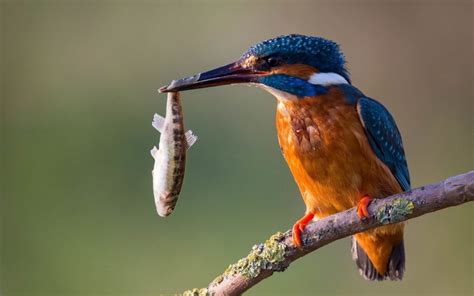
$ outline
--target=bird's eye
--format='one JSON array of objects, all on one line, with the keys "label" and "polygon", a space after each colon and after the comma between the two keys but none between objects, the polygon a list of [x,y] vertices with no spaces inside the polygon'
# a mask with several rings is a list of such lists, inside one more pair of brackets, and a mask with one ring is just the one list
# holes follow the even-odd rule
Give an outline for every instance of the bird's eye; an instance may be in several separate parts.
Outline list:
[{"label": "bird's eye", "polygon": [[278,66],[280,62],[278,58],[274,57],[270,57],[266,59],[266,63],[271,67],[273,67]]}]

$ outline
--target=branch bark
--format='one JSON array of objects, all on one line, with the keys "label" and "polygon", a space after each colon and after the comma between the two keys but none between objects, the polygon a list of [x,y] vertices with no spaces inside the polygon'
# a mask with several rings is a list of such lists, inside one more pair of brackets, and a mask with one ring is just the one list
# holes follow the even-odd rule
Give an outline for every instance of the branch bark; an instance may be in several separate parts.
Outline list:
[{"label": "branch bark", "polygon": [[369,206],[370,217],[363,221],[358,219],[355,208],[335,214],[310,224],[306,227],[302,237],[304,248],[297,248],[292,243],[291,230],[276,234],[263,244],[255,245],[248,256],[231,265],[224,273],[216,278],[207,288],[188,291],[188,295],[206,294],[211,295],[240,295],[277,271],[283,271],[294,261],[336,240],[361,232],[384,225],[402,222],[428,213],[469,202],[474,200],[474,170],[467,173],[455,176],[434,184],[420,187],[407,192],[382,199],[376,199]]}]

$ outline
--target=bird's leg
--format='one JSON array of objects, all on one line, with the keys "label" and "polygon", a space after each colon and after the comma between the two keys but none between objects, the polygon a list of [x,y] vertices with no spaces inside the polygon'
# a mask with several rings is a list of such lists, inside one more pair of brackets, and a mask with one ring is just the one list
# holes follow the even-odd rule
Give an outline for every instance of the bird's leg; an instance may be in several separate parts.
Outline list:
[{"label": "bird's leg", "polygon": [[368,218],[370,215],[368,211],[368,206],[372,200],[372,198],[368,195],[364,195],[358,203],[357,208],[357,214],[360,220],[361,219]]},{"label": "bird's leg", "polygon": [[314,218],[314,213],[309,212],[294,224],[292,231],[292,235],[293,243],[295,246],[300,247],[302,246],[301,237],[301,232],[304,231],[305,226]]}]

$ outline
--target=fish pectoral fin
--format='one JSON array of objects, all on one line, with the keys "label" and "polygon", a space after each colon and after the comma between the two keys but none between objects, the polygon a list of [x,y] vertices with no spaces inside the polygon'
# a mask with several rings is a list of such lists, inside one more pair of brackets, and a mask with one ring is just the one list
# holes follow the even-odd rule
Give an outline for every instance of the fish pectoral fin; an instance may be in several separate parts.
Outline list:
[{"label": "fish pectoral fin", "polygon": [[152,126],[161,133],[162,133],[164,127],[165,119],[165,118],[160,115],[155,113],[153,119]]},{"label": "fish pectoral fin", "polygon": [[186,141],[187,143],[187,147],[188,149],[196,142],[198,138],[197,136],[193,134],[192,130],[188,130],[185,134]]},{"label": "fish pectoral fin", "polygon": [[155,145],[150,151],[152,157],[155,158],[157,151],[158,153],[158,149]]}]

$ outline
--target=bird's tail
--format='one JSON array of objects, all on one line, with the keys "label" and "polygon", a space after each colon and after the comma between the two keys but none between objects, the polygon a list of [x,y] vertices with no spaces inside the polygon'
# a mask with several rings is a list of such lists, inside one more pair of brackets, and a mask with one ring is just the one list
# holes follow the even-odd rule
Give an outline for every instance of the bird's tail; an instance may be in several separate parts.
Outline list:
[{"label": "bird's tail", "polygon": [[405,267],[405,256],[403,238],[395,240],[395,244],[392,236],[387,236],[389,237],[369,235],[365,233],[361,233],[352,237],[352,255],[362,276],[368,280],[401,280],[403,276]]}]

